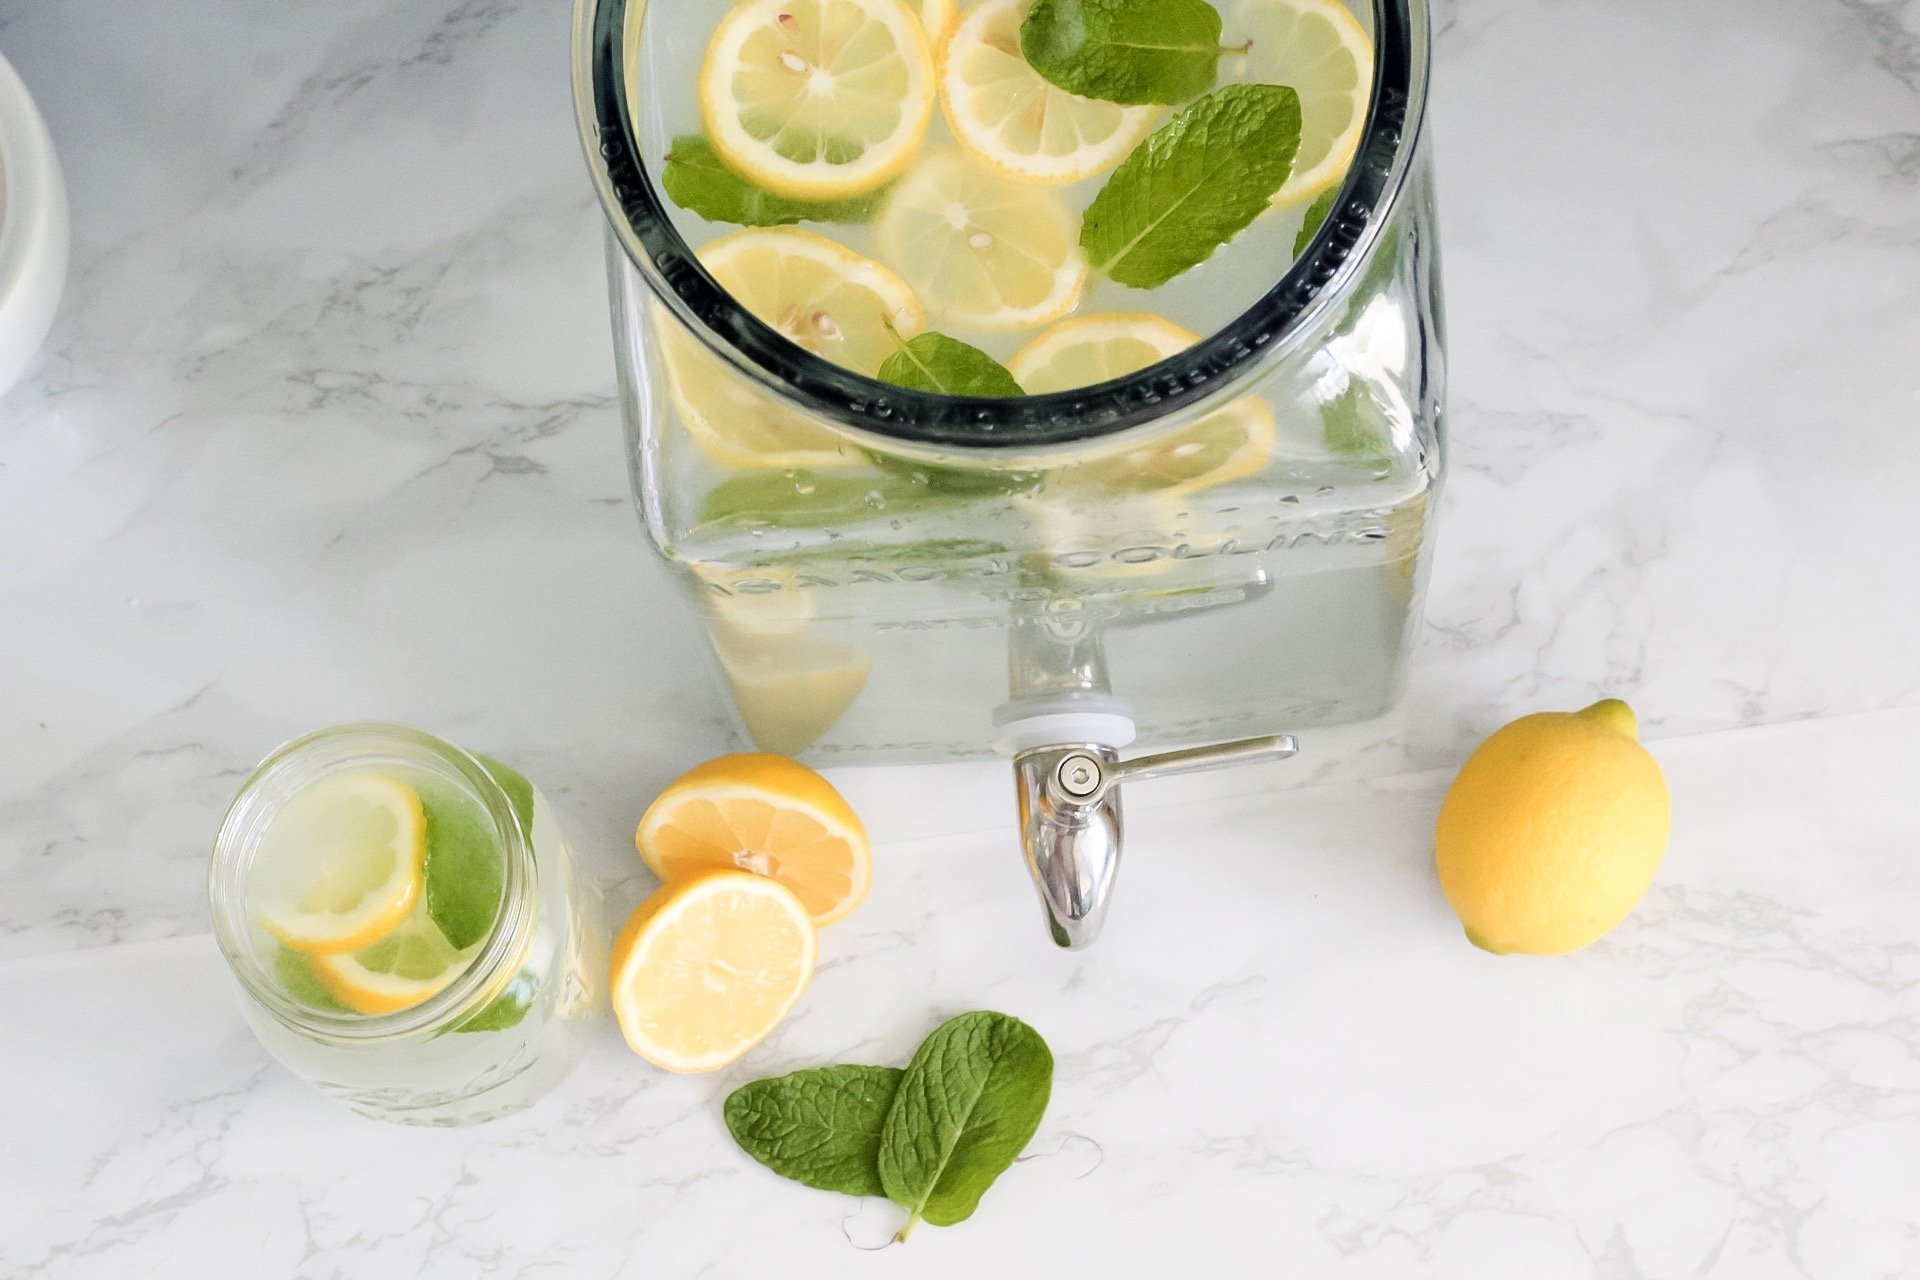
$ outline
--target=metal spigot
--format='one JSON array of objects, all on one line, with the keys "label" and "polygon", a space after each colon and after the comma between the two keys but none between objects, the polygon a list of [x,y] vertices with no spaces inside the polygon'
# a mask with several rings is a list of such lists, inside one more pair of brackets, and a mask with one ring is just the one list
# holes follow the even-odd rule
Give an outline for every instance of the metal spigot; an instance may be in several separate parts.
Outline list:
[{"label": "metal spigot", "polygon": [[1021,832],[1026,860],[1040,894],[1051,936],[1061,947],[1080,948],[1092,942],[1103,923],[1122,852],[1123,826],[1119,792],[1121,784],[1291,757],[1298,752],[1297,739],[1284,733],[1215,744],[1121,761],[1114,747],[1098,743],[1055,744],[1019,752],[1014,760]]}]

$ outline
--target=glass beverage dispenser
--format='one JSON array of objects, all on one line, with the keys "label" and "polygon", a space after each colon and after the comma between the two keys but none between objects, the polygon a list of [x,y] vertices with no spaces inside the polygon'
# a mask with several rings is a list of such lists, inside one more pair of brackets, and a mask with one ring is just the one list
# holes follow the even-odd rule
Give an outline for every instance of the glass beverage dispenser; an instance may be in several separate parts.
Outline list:
[{"label": "glass beverage dispenser", "polygon": [[[1282,249],[1245,259],[1272,287],[1189,348],[1128,376],[1074,390],[1012,398],[945,397],[864,378],[810,354],[746,311],[695,260],[684,215],[663,198],[656,178],[673,131],[646,91],[648,76],[689,75],[665,64],[677,43],[647,40],[646,24],[674,22],[689,0],[578,0],[574,88],[591,171],[608,215],[610,288],[633,490],[646,532],[706,630],[718,675],[752,744],[825,764],[930,762],[1002,753],[1013,758],[1025,846],[1056,941],[1079,946],[1096,932],[1119,856],[1121,781],[1292,753],[1291,730],[1374,718],[1395,701],[1416,619],[1443,456],[1444,357],[1430,164],[1422,130],[1430,45],[1425,0],[1374,0],[1362,10],[1375,50],[1371,101],[1354,160],[1324,220],[1295,256]],[[1130,745],[1164,754],[1122,761]]]}]

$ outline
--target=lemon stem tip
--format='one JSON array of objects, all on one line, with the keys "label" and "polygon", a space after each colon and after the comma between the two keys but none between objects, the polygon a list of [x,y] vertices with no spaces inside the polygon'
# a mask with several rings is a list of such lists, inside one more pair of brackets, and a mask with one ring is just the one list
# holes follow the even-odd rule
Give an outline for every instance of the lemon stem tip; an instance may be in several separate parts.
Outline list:
[{"label": "lemon stem tip", "polygon": [[1630,706],[1621,699],[1609,698],[1595,703],[1578,713],[1583,717],[1591,719],[1617,731],[1627,738],[1638,740],[1638,724],[1636,715]]}]

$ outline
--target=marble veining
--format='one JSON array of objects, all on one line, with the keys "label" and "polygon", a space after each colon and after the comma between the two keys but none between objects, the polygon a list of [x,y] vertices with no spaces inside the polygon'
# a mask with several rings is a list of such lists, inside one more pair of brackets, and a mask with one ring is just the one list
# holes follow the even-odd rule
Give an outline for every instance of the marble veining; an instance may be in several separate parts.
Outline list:
[{"label": "marble veining", "polygon": [[[781,1186],[728,1147],[714,1108],[728,1086],[822,1060],[902,1058],[939,1014],[985,1005],[1028,1016],[1060,1052],[1057,1098],[1031,1151],[967,1227],[915,1237],[914,1274],[970,1276],[1019,1256],[1035,1270],[1452,1277],[1890,1277],[1920,1272],[1920,891],[1911,767],[1920,754],[1920,379],[1920,10],[1900,0],[1442,1],[1433,112],[1449,315],[1451,464],[1425,626],[1403,706],[1386,722],[1308,735],[1298,762],[1160,786],[1131,798],[1130,859],[1108,936],[1086,957],[1047,949],[1014,850],[1004,765],[842,774],[882,843],[875,900],[833,934],[803,1012],[743,1066],[716,1079],[664,1078],[628,1056],[610,1031],[560,1093],[527,1115],[466,1133],[406,1133],[344,1116],[268,1062],[243,1027],[205,931],[204,851],[235,783],[271,744],[319,724],[367,715],[413,722],[513,760],[541,783],[618,910],[646,892],[631,825],[661,782],[726,743],[726,721],[628,509],[594,204],[577,151],[567,86],[569,5],[521,0],[378,0],[351,6],[0,0],[0,47],[38,98],[64,162],[74,213],[73,278],[44,356],[0,406],[0,1071],[0,1275],[855,1274],[899,1267],[888,1210]],[[1606,692],[1632,700],[1673,777],[1679,828],[1667,871],[1634,921],[1591,953],[1552,965],[1495,961],[1463,947],[1427,872],[1427,825],[1448,769],[1494,724]]]}]

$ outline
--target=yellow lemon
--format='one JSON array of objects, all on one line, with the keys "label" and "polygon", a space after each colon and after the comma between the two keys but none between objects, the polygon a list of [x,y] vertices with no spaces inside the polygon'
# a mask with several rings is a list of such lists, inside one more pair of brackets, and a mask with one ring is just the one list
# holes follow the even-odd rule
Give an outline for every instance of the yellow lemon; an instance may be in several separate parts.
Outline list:
[{"label": "yellow lemon", "polygon": [[647,810],[636,832],[636,846],[648,867],[663,880],[673,881],[718,869],[739,869],[776,880],[798,897],[814,926],[823,927],[844,917],[864,898],[871,880],[871,847],[864,826],[837,790],[820,774],[781,755],[743,752],[718,758],[692,769],[667,787]]},{"label": "yellow lemon", "polygon": [[1565,954],[1596,941],[1626,918],[1649,886],[1668,843],[1670,798],[1658,764],[1637,739],[1637,720],[1626,703],[1610,698],[1577,713],[1540,713],[1521,718],[1496,732],[1470,756],[1444,799],[1436,829],[1437,867],[1442,888],[1474,944],[1494,953]]},{"label": "yellow lemon", "polygon": [[655,892],[633,915],[611,950],[611,1005],[629,1046],[642,1057],[672,1072],[705,1072],[727,1065],[765,1039],[798,999],[813,971],[817,953],[816,933],[800,900],[779,882],[743,871],[720,870],[672,883]]}]

